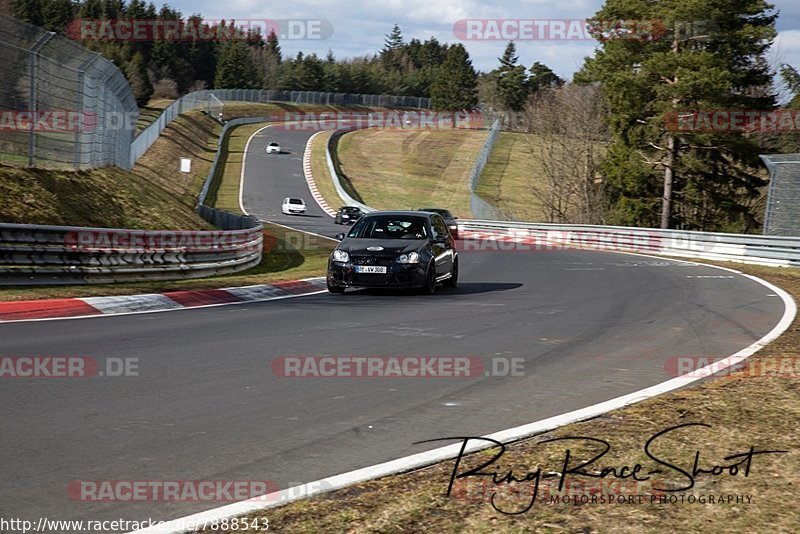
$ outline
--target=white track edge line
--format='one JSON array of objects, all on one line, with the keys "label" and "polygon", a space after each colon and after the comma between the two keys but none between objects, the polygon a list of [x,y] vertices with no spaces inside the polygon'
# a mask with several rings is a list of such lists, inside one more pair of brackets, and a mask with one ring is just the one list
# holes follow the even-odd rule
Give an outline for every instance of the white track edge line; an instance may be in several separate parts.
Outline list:
[{"label": "white track edge line", "polygon": [[[409,471],[453,458],[460,453],[462,444],[458,443],[318,480],[245,501],[238,502],[164,522],[158,525],[132,532],[136,534],[182,534],[196,530],[194,526],[200,523],[242,516],[254,512],[264,510],[374,479]],[[735,272],[764,286],[779,296],[784,302],[784,313],[773,329],[751,345],[724,359],[694,371],[695,376],[683,375],[643,389],[583,408],[524,425],[500,431],[484,436],[504,443],[519,440],[569,424],[589,419],[679,388],[706,378],[713,372],[718,372],[738,363],[750,356],[778,337],[790,327],[797,313],[797,307],[792,297],[782,289],[758,277],[719,266],[703,264],[709,267]],[[492,447],[485,445],[468,445],[463,452],[473,452]],[[686,260],[673,260],[685,263],[694,263]]]}]

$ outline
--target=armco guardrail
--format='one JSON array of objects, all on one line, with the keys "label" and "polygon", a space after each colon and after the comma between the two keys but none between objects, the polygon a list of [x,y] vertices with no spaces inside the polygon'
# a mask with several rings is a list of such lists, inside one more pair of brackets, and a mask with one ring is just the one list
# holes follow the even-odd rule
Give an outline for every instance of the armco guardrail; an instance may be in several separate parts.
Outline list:
[{"label": "armco guardrail", "polygon": [[347,128],[334,131],[330,137],[326,146],[326,158],[327,166],[337,192],[346,205],[359,207],[362,211],[367,212],[375,211],[373,208],[353,198],[347,191],[343,184],[347,179],[343,174],[336,154],[339,138],[344,134],[353,130],[355,128]]},{"label": "armco guardrail", "polygon": [[264,121],[262,117],[231,121],[223,128],[214,162],[206,179],[196,209],[200,217],[223,230],[205,231],[162,231],[8,224],[0,224],[0,285],[76,284],[197,278],[237,272],[257,265],[262,260],[263,226],[256,218],[226,212],[203,205],[214,177],[224,136],[233,126]]},{"label": "armco guardrail", "polygon": [[0,281],[3,285],[68,284],[178,279],[204,277],[238,271],[255,265],[260,261],[263,236],[260,222],[253,220],[250,228],[238,230],[200,231],[159,231],[9,224],[0,224]]},{"label": "armco guardrail", "polygon": [[[718,233],[611,226],[571,225],[480,220],[461,220],[459,226],[466,241],[464,249],[505,250],[551,250],[555,248],[571,248],[627,251],[774,266],[789,266],[800,267],[800,237],[784,237]],[[479,243],[485,238],[498,239],[501,241],[487,247]]]}]

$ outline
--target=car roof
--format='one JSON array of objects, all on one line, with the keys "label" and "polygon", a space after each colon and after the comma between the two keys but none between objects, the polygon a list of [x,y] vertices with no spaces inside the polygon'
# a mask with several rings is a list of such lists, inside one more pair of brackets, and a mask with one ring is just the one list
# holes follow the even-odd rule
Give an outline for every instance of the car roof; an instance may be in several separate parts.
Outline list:
[{"label": "car roof", "polygon": [[366,213],[364,217],[379,216],[414,216],[418,217],[423,216],[424,213],[432,213],[430,212],[421,212],[417,210],[398,210],[396,211],[377,211]]},{"label": "car roof", "polygon": [[451,211],[445,208],[436,208],[430,207],[428,208],[420,208],[416,211],[423,211],[440,214],[441,216],[441,212],[451,213],[449,212]]}]

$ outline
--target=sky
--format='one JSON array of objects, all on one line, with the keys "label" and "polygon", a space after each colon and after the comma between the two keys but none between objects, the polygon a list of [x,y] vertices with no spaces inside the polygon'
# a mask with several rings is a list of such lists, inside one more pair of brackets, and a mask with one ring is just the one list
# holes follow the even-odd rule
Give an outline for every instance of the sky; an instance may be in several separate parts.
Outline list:
[{"label": "sky", "polygon": [[[546,24],[555,32],[559,20],[569,29],[570,21],[577,21],[592,17],[603,4],[602,0],[507,0],[500,2],[477,0],[384,0],[374,1],[352,0],[295,0],[279,4],[262,0],[171,0],[170,5],[186,15],[201,13],[205,19],[264,20],[293,20],[295,36],[303,33],[326,37],[322,39],[289,39],[287,30],[280,44],[284,54],[293,56],[299,51],[325,56],[330,49],[338,59],[376,53],[383,45],[385,37],[396,23],[400,26],[405,41],[415,38],[423,40],[434,37],[441,42],[465,44],[476,70],[489,71],[496,67],[506,45],[508,33],[495,40],[473,38],[493,36],[487,22],[482,22],[480,28],[472,21],[469,36],[466,31],[458,31],[455,25],[460,20],[481,21],[504,19],[546,21],[538,23],[543,32]],[[529,67],[536,61],[543,62],[563,78],[570,79],[583,63],[583,57],[592,55],[597,42],[567,31],[562,35],[579,38],[565,39],[554,33],[554,39],[516,39],[520,63]],[[773,5],[780,14],[776,24],[779,34],[770,53],[770,59],[774,64],[787,63],[800,68],[800,3],[796,0],[776,0]],[[537,30],[507,25],[509,33],[517,27],[535,37]],[[315,21],[324,21],[320,27]]]}]

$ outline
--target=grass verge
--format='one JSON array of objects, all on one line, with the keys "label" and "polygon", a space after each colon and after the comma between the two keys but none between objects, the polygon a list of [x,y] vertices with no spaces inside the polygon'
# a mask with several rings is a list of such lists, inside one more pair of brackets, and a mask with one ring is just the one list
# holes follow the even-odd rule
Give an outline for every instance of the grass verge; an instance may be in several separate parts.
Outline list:
[{"label": "grass verge", "polygon": [[146,106],[139,108],[139,115],[136,126],[136,132],[137,134],[158,118],[165,108],[169,106],[175,99],[151,99]]},{"label": "grass verge", "polygon": [[378,209],[414,209],[422,207],[441,207],[449,209],[455,216],[471,218],[468,175],[486,139],[487,131],[463,130],[418,130],[364,129],[345,134],[339,141],[338,155],[343,170],[366,204]]},{"label": "grass verge", "polygon": [[[249,516],[269,518],[270,530],[303,533],[333,531],[353,533],[450,532],[486,533],[493,532],[661,532],[667,529],[678,532],[800,532],[800,510],[795,503],[795,490],[800,484],[800,449],[796,444],[796,428],[800,415],[800,355],[800,322],[797,318],[785,334],[753,356],[755,362],[794,361],[791,372],[752,375],[741,371],[635,404],[588,421],[567,425],[556,430],[509,445],[500,464],[498,479],[511,469],[519,479],[541,467],[543,473],[561,471],[567,446],[564,442],[546,445],[539,442],[552,437],[587,436],[607,440],[612,450],[591,467],[594,474],[604,467],[643,464],[643,472],[662,466],[663,473],[643,482],[625,479],[567,476],[567,485],[559,493],[556,478],[544,479],[539,488],[539,498],[526,513],[508,516],[495,510],[489,501],[496,490],[495,505],[507,512],[524,510],[531,499],[531,483],[494,486],[489,476],[461,479],[448,499],[446,493],[454,462],[449,461],[401,475],[387,477]],[[651,450],[658,457],[691,473],[696,451],[700,451],[700,466],[710,470],[715,465],[732,465],[742,459],[724,460],[725,456],[749,451],[751,445],[760,450],[789,450],[784,454],[756,455],[746,477],[743,464],[735,475],[728,471],[718,477],[699,473],[691,490],[671,493],[656,491],[660,488],[677,489],[687,485],[688,478],[671,468],[655,464],[642,450],[647,440],[662,430],[687,423],[708,424],[712,428],[681,429],[659,439]],[[739,270],[762,277],[800,299],[800,270],[736,265]],[[570,466],[589,460],[603,449],[572,441]],[[490,460],[496,451],[487,451],[467,456],[459,468],[460,473]],[[708,495],[740,496],[744,501],[707,504]],[[704,496],[706,504],[688,502],[688,496]],[[559,496],[558,503],[550,503],[550,496]],[[670,495],[685,501],[670,502]],[[491,474],[495,471],[491,466],[482,471]]]},{"label": "grass verge", "polygon": [[244,151],[247,141],[255,132],[264,127],[266,123],[258,123],[250,125],[243,125],[230,129],[227,136],[222,145],[222,155],[206,199],[206,204],[229,212],[243,214],[239,202],[239,196],[241,173],[244,155]]},{"label": "grass verge", "polygon": [[480,177],[476,191],[480,197],[497,208],[509,214],[517,220],[532,221],[544,221],[541,202],[533,191],[534,186],[544,187],[543,171],[541,161],[542,146],[539,137],[534,134],[507,132],[500,131],[489,158]]},{"label": "grass verge", "polygon": [[138,229],[164,229],[171,230],[209,228],[208,224],[195,214],[193,207],[182,201],[178,194],[155,186],[150,178],[111,167],[82,171],[60,171],[0,166],[0,221],[25,224],[107,227]]}]

